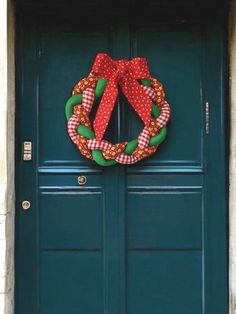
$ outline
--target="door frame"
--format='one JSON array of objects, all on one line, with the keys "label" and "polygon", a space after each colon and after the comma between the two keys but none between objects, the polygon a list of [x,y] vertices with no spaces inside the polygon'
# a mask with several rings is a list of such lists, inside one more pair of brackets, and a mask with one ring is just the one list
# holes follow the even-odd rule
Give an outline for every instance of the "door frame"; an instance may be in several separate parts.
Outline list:
[{"label": "door frame", "polygon": [[[1,280],[0,293],[0,314],[14,314],[14,235],[15,189],[15,180],[14,176],[15,168],[15,160],[14,156],[15,144],[15,128],[14,124],[15,114],[15,89],[14,85],[15,77],[14,54],[14,34],[15,30],[14,15],[14,6],[11,0],[2,0],[0,3],[0,17],[3,27],[0,28],[0,41],[2,46],[0,52],[0,98],[2,113],[0,116],[0,142],[1,146],[0,155],[1,164],[0,179],[0,200],[1,204],[0,213],[0,276]],[[229,243],[229,314],[236,314],[236,229],[236,170],[236,155],[232,152],[236,152],[236,130],[232,127],[230,130],[229,153],[229,195],[229,234],[228,232]],[[229,44],[230,92],[230,122],[232,126],[236,123],[236,44],[235,40],[236,32],[236,0],[232,0],[229,13]]]},{"label": "door frame", "polygon": [[230,82],[229,91],[229,115],[230,113],[229,121],[230,125],[229,144],[229,207],[229,233],[228,231],[229,239],[229,314],[236,314],[236,170],[236,154],[234,153],[236,150],[236,129],[232,127],[236,124],[236,40],[235,42],[236,34],[236,0],[232,0],[231,3],[229,15],[229,43],[229,73],[230,77],[229,84]]}]

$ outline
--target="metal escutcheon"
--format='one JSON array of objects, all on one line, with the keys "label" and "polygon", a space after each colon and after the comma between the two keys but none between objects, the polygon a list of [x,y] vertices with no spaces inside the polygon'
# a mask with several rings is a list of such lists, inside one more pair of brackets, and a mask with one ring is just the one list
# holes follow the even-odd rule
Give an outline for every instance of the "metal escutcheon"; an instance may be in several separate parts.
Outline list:
[{"label": "metal escutcheon", "polygon": [[87,177],[82,175],[78,177],[78,184],[81,185],[85,185],[87,182]]},{"label": "metal escutcheon", "polygon": [[30,201],[26,200],[25,200],[23,201],[22,202],[22,207],[24,210],[28,210],[31,206],[31,205]]}]

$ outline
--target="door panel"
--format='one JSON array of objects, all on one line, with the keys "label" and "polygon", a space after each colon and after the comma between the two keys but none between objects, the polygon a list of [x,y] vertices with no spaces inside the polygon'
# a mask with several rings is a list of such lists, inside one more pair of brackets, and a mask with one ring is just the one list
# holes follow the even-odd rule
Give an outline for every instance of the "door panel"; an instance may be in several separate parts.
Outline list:
[{"label": "door panel", "polygon": [[175,252],[165,251],[157,251],[147,252],[133,251],[128,254],[128,313],[132,314],[136,313],[141,314],[147,309],[149,314],[160,313],[188,314],[190,311],[195,314],[204,313],[202,309],[202,284],[201,251],[183,251]]},{"label": "door panel", "polygon": [[[42,265],[41,272],[41,297],[40,301],[41,305],[41,309],[40,313],[45,314],[53,314],[70,312],[71,313],[80,313],[84,312],[94,314],[100,314],[104,313],[102,309],[103,300],[102,265],[102,256],[101,252],[90,252],[86,251],[82,252],[67,252],[59,251],[55,252],[47,251],[42,253],[41,261]],[[76,293],[73,292],[74,289]]]},{"label": "door panel", "polygon": [[202,245],[202,232],[201,228],[202,216],[201,207],[202,199],[202,195],[201,191],[186,191],[183,189],[176,189],[153,191],[151,189],[147,192],[141,191],[129,192],[127,202],[128,247],[132,249],[197,249],[201,249]]},{"label": "door panel", "polygon": [[102,245],[102,212],[103,204],[101,192],[86,192],[80,191],[48,192],[43,191],[40,197],[40,206],[41,210],[40,215],[40,226],[41,246],[45,249],[67,249],[71,248],[90,249],[101,249]]},{"label": "door panel", "polygon": [[[109,38],[110,32],[105,27],[91,26],[90,27],[82,28],[73,32],[68,30],[67,32],[50,32],[44,31],[41,36],[40,50],[41,48],[40,77],[39,104],[39,134],[40,138],[39,151],[39,156],[40,166],[56,164],[67,164],[84,162],[84,159],[76,150],[68,139],[67,135],[65,118],[61,110],[54,109],[59,107],[63,109],[62,103],[64,104],[75,83],[81,78],[87,76],[91,67],[92,61],[97,51],[109,51]],[[56,139],[57,145],[51,145]]]},{"label": "door panel", "polygon": [[[227,314],[226,215],[225,125],[225,86],[223,82],[225,71],[223,16],[220,20],[206,22],[201,15],[194,19],[189,15],[184,19],[163,19],[156,6],[149,19],[104,18],[94,21],[84,19],[93,3],[83,3],[84,12],[80,7],[80,19],[62,10],[57,13],[46,9],[43,3],[39,13],[32,4],[30,11],[19,9],[17,43],[17,128],[16,161],[17,174],[16,231],[16,314],[81,314],[140,314],[145,312],[149,314]],[[168,128],[168,137],[155,155],[132,166],[117,165],[109,168],[100,167],[83,157],[69,139],[66,129],[64,105],[74,84],[89,73],[93,59],[97,52],[106,52],[117,58],[147,57],[152,74],[163,82],[172,110],[172,118]],[[143,127],[140,121],[124,97],[120,95],[105,137],[114,142],[135,138]],[[21,143],[30,139],[33,143],[33,161],[22,162]],[[210,102],[210,134],[205,133],[205,101]],[[32,205],[29,211],[23,211],[20,207],[22,199],[29,199]],[[87,176],[87,182],[84,186],[78,184],[78,175]],[[93,119],[98,104],[97,100],[91,115]],[[104,12],[104,16],[113,10],[109,7]]]},{"label": "door panel", "polygon": [[[169,141],[165,143],[165,149],[160,151],[152,160],[147,159],[146,163],[154,162],[161,163],[176,164],[185,166],[188,165],[202,166],[202,130],[201,125],[203,120],[202,113],[203,109],[202,102],[201,85],[203,73],[203,43],[201,31],[201,25],[178,25],[172,26],[160,25],[156,25],[146,26],[138,25],[134,32],[133,49],[135,55],[143,55],[147,57],[153,76],[160,78],[166,88],[169,102],[174,104],[174,108],[172,112],[172,120],[176,123],[171,123],[169,127],[172,143]],[[132,132],[136,132],[134,136],[138,133],[134,124]]]}]

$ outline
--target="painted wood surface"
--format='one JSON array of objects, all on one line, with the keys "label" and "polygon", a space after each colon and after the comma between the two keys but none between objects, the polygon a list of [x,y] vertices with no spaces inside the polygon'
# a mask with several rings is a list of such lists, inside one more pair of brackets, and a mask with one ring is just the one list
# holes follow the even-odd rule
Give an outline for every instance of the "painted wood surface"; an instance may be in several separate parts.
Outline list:
[{"label": "painted wood surface", "polygon": [[[17,81],[17,177],[16,254],[16,314],[79,314],[144,314],[227,314],[227,298],[226,235],[227,231],[225,149],[225,77],[224,34],[223,23],[208,23],[203,19],[170,20],[161,18],[135,19],[130,21],[126,18],[85,22],[82,18],[72,19],[66,14],[52,14],[41,9],[40,14],[36,16],[31,7],[31,14],[22,12],[17,18],[21,30],[18,34]],[[172,110],[172,118],[168,130],[168,139],[154,156],[133,166],[116,166],[109,168],[102,168],[83,158],[68,138],[64,113],[64,105],[74,83],[88,74],[96,52],[107,52],[115,58],[147,57],[153,75],[163,82]],[[122,95],[116,106],[106,136],[110,141],[117,142],[136,137],[143,126]],[[33,162],[21,161],[21,143],[25,140],[33,140]],[[205,133],[205,101],[210,102],[210,134]],[[30,199],[32,206],[28,212],[22,210],[20,204],[22,199]],[[79,186],[77,180],[79,175],[87,176],[87,185]]]}]

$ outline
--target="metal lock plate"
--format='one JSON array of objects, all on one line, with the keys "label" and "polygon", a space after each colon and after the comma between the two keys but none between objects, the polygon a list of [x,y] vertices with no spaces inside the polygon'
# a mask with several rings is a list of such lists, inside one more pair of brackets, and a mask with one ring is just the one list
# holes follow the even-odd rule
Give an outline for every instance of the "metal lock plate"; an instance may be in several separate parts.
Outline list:
[{"label": "metal lock plate", "polygon": [[30,141],[24,141],[23,144],[23,160],[26,161],[31,161],[32,159],[32,142]]},{"label": "metal lock plate", "polygon": [[87,182],[87,177],[82,175],[78,177],[78,184],[81,185],[85,185]]}]

